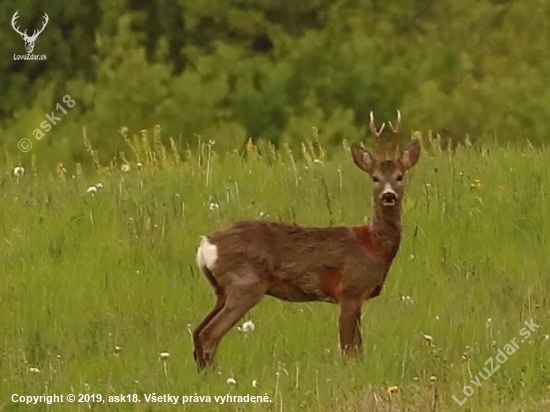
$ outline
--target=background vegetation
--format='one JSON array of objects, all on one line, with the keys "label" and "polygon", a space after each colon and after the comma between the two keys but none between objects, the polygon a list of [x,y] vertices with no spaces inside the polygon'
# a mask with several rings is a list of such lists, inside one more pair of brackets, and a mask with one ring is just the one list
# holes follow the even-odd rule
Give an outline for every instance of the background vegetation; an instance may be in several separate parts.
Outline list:
[{"label": "background vegetation", "polygon": [[[429,129],[455,141],[465,137],[546,142],[550,131],[550,93],[546,83],[550,75],[550,3],[545,0],[443,0],[435,2],[426,0],[319,0],[304,2],[272,0],[126,0],[93,0],[67,3],[51,0],[20,2],[9,0],[0,4],[0,96],[0,135],[6,151],[17,154],[17,141],[23,137],[31,138],[38,163],[58,161],[75,162],[85,158],[81,137],[83,127],[105,161],[115,156],[121,145],[119,127],[127,126],[131,135],[160,124],[164,141],[172,137],[183,147],[196,145],[197,135],[217,141],[219,151],[242,146],[249,139],[266,138],[278,146],[284,141],[296,145],[316,127],[326,148],[339,144],[342,138],[355,139],[363,135],[370,109],[383,118],[393,117],[397,108],[403,111],[409,130]],[[34,53],[48,55],[47,61],[13,61],[12,54],[24,54],[23,41],[8,23],[17,9],[21,28],[39,28],[44,11],[50,15],[50,23],[37,40]],[[33,140],[32,133],[67,93],[75,99],[77,105],[40,141]]]},{"label": "background vegetation", "polygon": [[[245,156],[232,152],[220,158],[207,143],[199,151],[175,153],[169,149],[138,149],[123,163],[88,174],[60,167],[56,175],[33,175],[33,171],[0,181],[0,232],[4,243],[0,255],[2,318],[0,325],[0,410],[66,411],[66,405],[24,407],[10,401],[12,394],[51,394],[86,393],[104,396],[139,393],[143,402],[130,404],[97,404],[92,409],[114,411],[174,411],[174,405],[145,403],[143,394],[202,395],[249,394],[269,396],[273,404],[189,404],[176,410],[369,411],[546,411],[550,406],[550,347],[549,256],[550,224],[548,149],[502,147],[491,143],[470,147],[460,146],[452,153],[425,142],[423,155],[410,180],[404,205],[405,235],[382,296],[365,304],[363,331],[366,342],[365,361],[343,363],[337,346],[337,307],[327,304],[289,304],[267,297],[242,320],[253,320],[255,329],[246,333],[233,329],[221,343],[217,369],[206,375],[197,374],[192,356],[191,331],[213,305],[214,293],[194,263],[198,236],[243,218],[282,219],[308,225],[359,224],[370,214],[370,185],[365,174],[353,166],[348,148],[336,147],[331,158],[304,143],[301,163],[295,160],[298,153],[248,145]],[[463,400],[462,390],[493,355],[515,337],[520,347],[460,408],[451,395]],[[524,342],[519,340],[524,321],[533,319],[541,327]],[[88,403],[73,406],[71,410],[88,410]],[[153,148],[148,139],[133,143]],[[164,350],[171,355],[164,362],[159,357]],[[228,377],[236,380],[237,386],[227,384]]]}]

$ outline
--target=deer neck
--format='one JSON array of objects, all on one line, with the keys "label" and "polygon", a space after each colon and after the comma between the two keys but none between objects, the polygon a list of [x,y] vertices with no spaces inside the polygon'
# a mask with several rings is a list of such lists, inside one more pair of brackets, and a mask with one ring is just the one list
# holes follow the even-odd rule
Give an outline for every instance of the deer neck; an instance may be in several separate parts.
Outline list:
[{"label": "deer neck", "polygon": [[401,238],[402,231],[401,212],[401,203],[399,200],[394,207],[386,207],[375,200],[374,203],[374,212],[370,224],[370,229],[374,239],[378,243],[383,247],[392,258],[394,257],[398,250]]}]

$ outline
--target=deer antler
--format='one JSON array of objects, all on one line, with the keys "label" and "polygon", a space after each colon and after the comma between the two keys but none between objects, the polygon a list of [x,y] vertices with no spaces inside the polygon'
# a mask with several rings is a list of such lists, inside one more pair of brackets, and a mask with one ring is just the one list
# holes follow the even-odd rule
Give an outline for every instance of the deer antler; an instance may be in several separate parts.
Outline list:
[{"label": "deer antler", "polygon": [[395,127],[395,129],[390,120],[389,124],[393,134],[392,142],[389,149],[389,152],[393,154],[396,152],[398,143],[401,133],[401,114],[399,110],[397,110],[397,122]]},{"label": "deer antler", "polygon": [[27,37],[26,30],[23,34],[19,29],[19,27],[16,27],[16,21],[19,16],[18,15],[18,11],[16,11],[13,16],[12,19],[11,23],[13,28],[16,32],[22,36]]},{"label": "deer antler", "polygon": [[384,149],[384,144],[382,139],[381,136],[385,126],[384,122],[378,130],[376,127],[373,113],[371,110],[370,115],[370,126],[371,132],[373,135],[375,139],[378,144],[378,150],[379,154],[383,153]]}]

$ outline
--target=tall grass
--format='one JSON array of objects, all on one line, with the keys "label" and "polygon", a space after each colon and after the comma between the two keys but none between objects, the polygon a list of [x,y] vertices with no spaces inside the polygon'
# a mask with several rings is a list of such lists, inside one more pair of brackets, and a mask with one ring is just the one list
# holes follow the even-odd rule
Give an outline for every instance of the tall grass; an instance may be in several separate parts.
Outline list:
[{"label": "tall grass", "polygon": [[[542,411],[550,409],[549,241],[550,219],[548,149],[504,147],[489,143],[483,146],[460,146],[450,153],[435,142],[426,142],[418,167],[410,176],[404,206],[405,236],[381,296],[364,305],[363,331],[366,342],[364,361],[343,362],[337,346],[337,307],[323,303],[288,304],[267,297],[242,320],[252,319],[256,330],[245,333],[233,329],[220,344],[217,369],[204,375],[197,374],[192,356],[191,331],[213,305],[213,292],[194,264],[198,237],[243,218],[276,219],[318,226],[360,224],[371,215],[370,182],[353,164],[346,146],[329,154],[312,144],[304,144],[301,154],[250,143],[243,153],[217,154],[214,142],[202,142],[198,151],[177,152],[175,145],[165,148],[158,137],[126,138],[129,149],[110,165],[100,165],[94,148],[88,147],[95,171],[67,170],[61,165],[50,175],[36,175],[28,164],[24,175],[10,176],[15,163],[3,165],[4,177],[0,183],[0,230],[3,241],[0,253],[2,318],[0,325],[0,410],[89,410],[89,403],[26,406],[11,401],[12,394],[29,395],[85,393],[102,395],[139,394],[141,403],[91,403],[93,409],[113,411],[215,410],[334,411]],[[519,333],[524,321],[533,319],[540,326],[498,370],[460,407],[451,397],[463,398],[463,387],[485,366],[484,362]],[[212,396],[212,402],[173,405],[145,403],[144,393]],[[269,395],[269,404],[217,404],[214,395]],[[90,185],[103,184],[95,194],[86,192]],[[238,385],[226,383],[231,376]]]}]

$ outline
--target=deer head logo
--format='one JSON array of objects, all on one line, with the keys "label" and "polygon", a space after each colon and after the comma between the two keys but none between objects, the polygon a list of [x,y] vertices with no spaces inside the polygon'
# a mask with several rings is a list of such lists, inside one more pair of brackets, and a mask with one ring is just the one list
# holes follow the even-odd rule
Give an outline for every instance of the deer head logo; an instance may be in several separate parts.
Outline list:
[{"label": "deer head logo", "polygon": [[21,35],[22,38],[25,42],[25,47],[28,54],[32,53],[34,48],[35,42],[39,34],[43,31],[47,24],[49,20],[48,14],[44,13],[44,22],[42,28],[39,30],[35,30],[31,36],[28,36],[26,32],[21,32],[17,26],[16,28],[16,21],[18,17],[18,10],[13,15],[11,23],[13,28],[17,33]]}]

